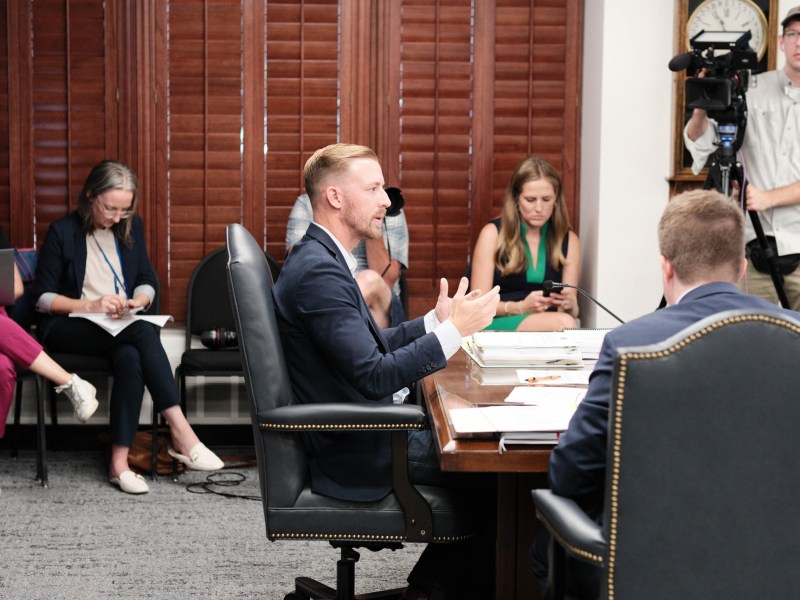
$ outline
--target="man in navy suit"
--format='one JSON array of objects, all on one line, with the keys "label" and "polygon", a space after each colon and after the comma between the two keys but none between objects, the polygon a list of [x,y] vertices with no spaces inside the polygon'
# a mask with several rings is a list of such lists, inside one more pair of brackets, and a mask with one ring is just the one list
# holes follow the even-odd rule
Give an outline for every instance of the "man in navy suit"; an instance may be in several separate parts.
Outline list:
[{"label": "man in navy suit", "polygon": [[[377,156],[370,148],[348,144],[335,144],[316,151],[307,162],[304,170],[305,186],[311,201],[314,219],[302,240],[294,246],[272,291],[282,343],[295,395],[300,403],[341,402],[373,402],[383,405],[402,400],[403,387],[446,366],[447,359],[459,349],[462,337],[483,329],[492,321],[499,298],[499,289],[466,293],[468,281],[463,278],[455,295],[449,299],[447,281],[442,278],[436,308],[424,316],[387,329],[379,329],[370,313],[353,275],[357,263],[350,251],[362,240],[380,238],[383,219],[390,204]],[[381,499],[391,491],[390,434],[313,433],[306,438],[310,451],[311,486],[315,492],[347,500],[372,501]],[[414,483],[438,483],[443,477],[438,470],[430,430],[409,434],[409,474]],[[439,568],[421,559],[416,568],[418,585],[428,593],[440,582],[429,579]],[[429,556],[442,551],[433,549]]]},{"label": "man in navy suit", "polygon": [[[736,288],[746,269],[743,211],[736,203],[717,192],[697,190],[678,195],[669,202],[659,223],[658,234],[664,294],[667,307],[620,326],[606,335],[585,397],[551,456],[548,474],[551,489],[557,494],[574,498],[596,519],[602,518],[606,468],[608,422],[613,363],[618,347],[658,343],[705,317],[729,309],[778,309],[774,305],[758,297],[746,295]],[[568,593],[573,598],[596,598],[599,592],[600,570],[580,561],[569,562]],[[537,538],[532,553],[540,583],[546,576],[546,533]],[[798,313],[786,311],[797,319]]]}]

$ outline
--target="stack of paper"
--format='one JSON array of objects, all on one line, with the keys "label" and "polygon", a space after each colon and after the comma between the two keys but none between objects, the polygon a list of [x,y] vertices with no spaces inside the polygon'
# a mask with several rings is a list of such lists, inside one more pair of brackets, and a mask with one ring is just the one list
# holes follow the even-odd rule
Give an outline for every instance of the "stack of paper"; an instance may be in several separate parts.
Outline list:
[{"label": "stack of paper", "polygon": [[519,443],[555,443],[561,433],[567,429],[570,420],[587,390],[582,389],[568,388],[536,388],[535,387],[516,387],[508,397],[505,404],[450,409],[448,413],[455,433],[453,437],[500,437],[505,445]]},{"label": "stack of paper", "polygon": [[567,339],[562,332],[507,332],[484,331],[475,333],[464,346],[469,355],[482,367],[581,367],[583,363],[578,347]]},{"label": "stack of paper", "polygon": [[567,329],[562,332],[570,344],[576,345],[579,349],[583,357],[587,359],[598,359],[604,336],[612,329]]}]

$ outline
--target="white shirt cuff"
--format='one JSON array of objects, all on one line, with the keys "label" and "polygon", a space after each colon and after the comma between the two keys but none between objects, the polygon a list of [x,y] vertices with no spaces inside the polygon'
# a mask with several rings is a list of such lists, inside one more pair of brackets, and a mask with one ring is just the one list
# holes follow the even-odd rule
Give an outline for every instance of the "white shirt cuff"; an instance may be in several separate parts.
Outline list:
[{"label": "white shirt cuff", "polygon": [[447,320],[433,331],[439,340],[442,347],[443,353],[448,360],[456,353],[461,346],[461,336],[454,324],[451,321]]}]

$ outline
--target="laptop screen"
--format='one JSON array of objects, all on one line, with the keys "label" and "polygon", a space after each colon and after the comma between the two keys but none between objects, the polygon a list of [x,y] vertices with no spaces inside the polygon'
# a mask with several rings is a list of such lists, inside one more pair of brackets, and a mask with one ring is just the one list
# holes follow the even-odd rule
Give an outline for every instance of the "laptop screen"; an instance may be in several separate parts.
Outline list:
[{"label": "laptop screen", "polygon": [[15,303],[14,290],[14,250],[10,249],[0,249],[0,306],[10,306]]}]

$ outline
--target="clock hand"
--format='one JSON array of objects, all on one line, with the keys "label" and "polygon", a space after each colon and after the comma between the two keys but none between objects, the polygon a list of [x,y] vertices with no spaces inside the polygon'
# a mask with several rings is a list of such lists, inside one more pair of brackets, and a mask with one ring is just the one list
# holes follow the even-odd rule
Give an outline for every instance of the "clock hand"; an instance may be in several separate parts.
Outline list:
[{"label": "clock hand", "polygon": [[715,6],[712,6],[712,11],[713,15],[719,22],[722,30],[726,32],[725,24],[722,18],[718,14]]}]

